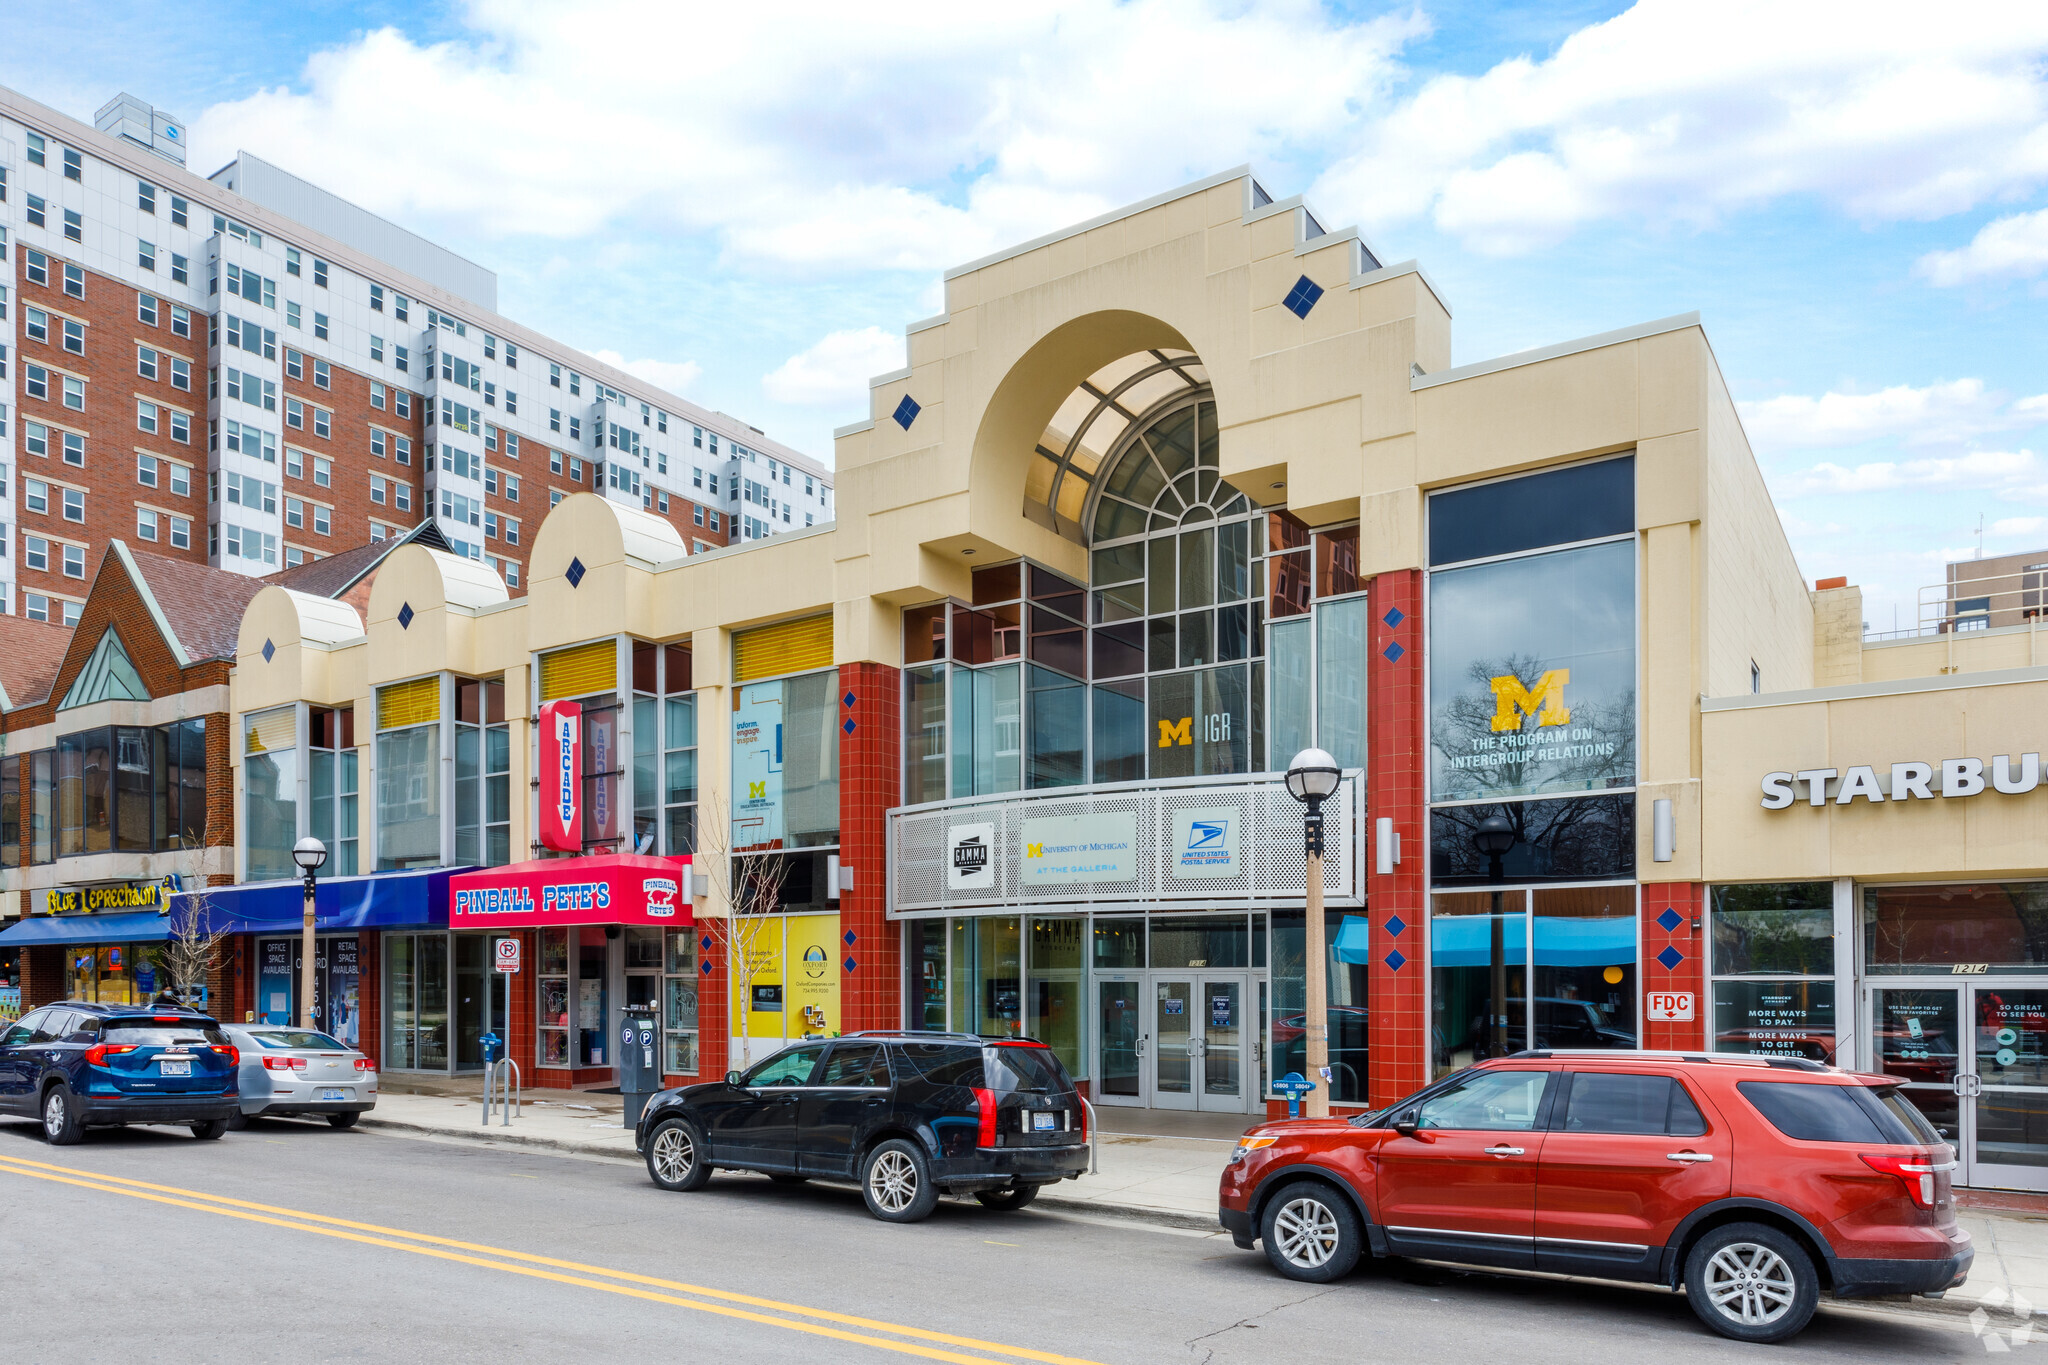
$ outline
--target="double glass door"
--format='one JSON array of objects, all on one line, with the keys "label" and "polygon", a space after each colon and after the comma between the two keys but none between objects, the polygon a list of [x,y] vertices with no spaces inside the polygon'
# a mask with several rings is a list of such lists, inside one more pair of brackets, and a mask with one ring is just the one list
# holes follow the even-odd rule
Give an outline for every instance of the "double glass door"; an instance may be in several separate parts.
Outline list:
[{"label": "double glass door", "polygon": [[1904,1092],[1958,1151],[1957,1185],[2048,1190],[2048,986],[2036,980],[1987,978],[1968,984],[1870,986],[1871,1060],[1876,1070],[1902,1079]]},{"label": "double glass door", "polygon": [[1181,971],[1097,977],[1097,1098],[1103,1103],[1174,1109],[1246,1112],[1262,1095],[1260,1058],[1263,982],[1254,983],[1248,974]]}]

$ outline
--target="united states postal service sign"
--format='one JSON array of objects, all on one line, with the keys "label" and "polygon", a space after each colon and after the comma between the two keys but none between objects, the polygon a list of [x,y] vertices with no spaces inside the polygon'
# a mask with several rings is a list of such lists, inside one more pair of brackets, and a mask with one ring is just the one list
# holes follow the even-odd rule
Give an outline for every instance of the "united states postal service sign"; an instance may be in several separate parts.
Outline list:
[{"label": "united states postal service sign", "polygon": [[1235,878],[1243,871],[1239,857],[1239,828],[1241,814],[1237,807],[1181,811],[1175,813],[1170,875],[1177,880]]},{"label": "united states postal service sign", "polygon": [[581,797],[582,707],[575,701],[555,701],[544,704],[540,713],[540,829],[542,845],[553,850],[580,853],[583,847]]}]

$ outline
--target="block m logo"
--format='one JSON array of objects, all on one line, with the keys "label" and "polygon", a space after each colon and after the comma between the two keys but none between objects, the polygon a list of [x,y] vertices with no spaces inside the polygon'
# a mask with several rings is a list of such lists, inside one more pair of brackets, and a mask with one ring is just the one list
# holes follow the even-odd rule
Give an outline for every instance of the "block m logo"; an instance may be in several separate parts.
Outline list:
[{"label": "block m logo", "polygon": [[1526,688],[1520,678],[1512,674],[1490,678],[1489,684],[1496,700],[1496,710],[1491,722],[1492,732],[1519,731],[1525,715],[1537,715],[1539,727],[1562,726],[1570,723],[1571,714],[1564,701],[1564,690],[1570,679],[1570,669],[1554,669],[1543,673],[1533,690]]},{"label": "block m logo", "polygon": [[[765,799],[765,791],[766,785],[765,780],[760,782],[748,782],[748,795],[750,800],[758,800]],[[1495,728],[1499,728],[1497,722]]]},{"label": "block m logo", "polygon": [[1192,716],[1180,718],[1177,722],[1162,720],[1157,721],[1160,736],[1158,747],[1189,746],[1192,742],[1191,730]]},{"label": "block m logo", "polygon": [[1042,843],[1026,844],[1025,857],[1030,858],[1042,858],[1044,854],[1044,847]]}]

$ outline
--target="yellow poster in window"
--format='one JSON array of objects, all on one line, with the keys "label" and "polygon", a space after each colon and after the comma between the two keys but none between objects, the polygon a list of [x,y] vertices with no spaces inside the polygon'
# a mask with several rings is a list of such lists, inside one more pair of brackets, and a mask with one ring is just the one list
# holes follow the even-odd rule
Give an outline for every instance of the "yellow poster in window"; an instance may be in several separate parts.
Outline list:
[{"label": "yellow poster in window", "polygon": [[787,958],[784,970],[789,1010],[788,1023],[791,1037],[830,1036],[840,1031],[840,966],[839,917],[835,914],[795,916],[788,918]]}]

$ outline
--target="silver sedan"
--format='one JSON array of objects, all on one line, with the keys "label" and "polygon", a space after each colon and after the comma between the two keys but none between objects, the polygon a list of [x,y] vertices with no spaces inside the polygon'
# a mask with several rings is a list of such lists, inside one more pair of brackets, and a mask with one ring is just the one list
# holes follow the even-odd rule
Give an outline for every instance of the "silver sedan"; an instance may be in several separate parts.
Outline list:
[{"label": "silver sedan", "polygon": [[231,1040],[241,1051],[238,1078],[240,1113],[228,1121],[231,1128],[244,1128],[249,1118],[260,1116],[324,1116],[334,1128],[351,1128],[361,1114],[375,1106],[378,1080],[374,1060],[321,1032],[287,1026],[222,1025]]}]

